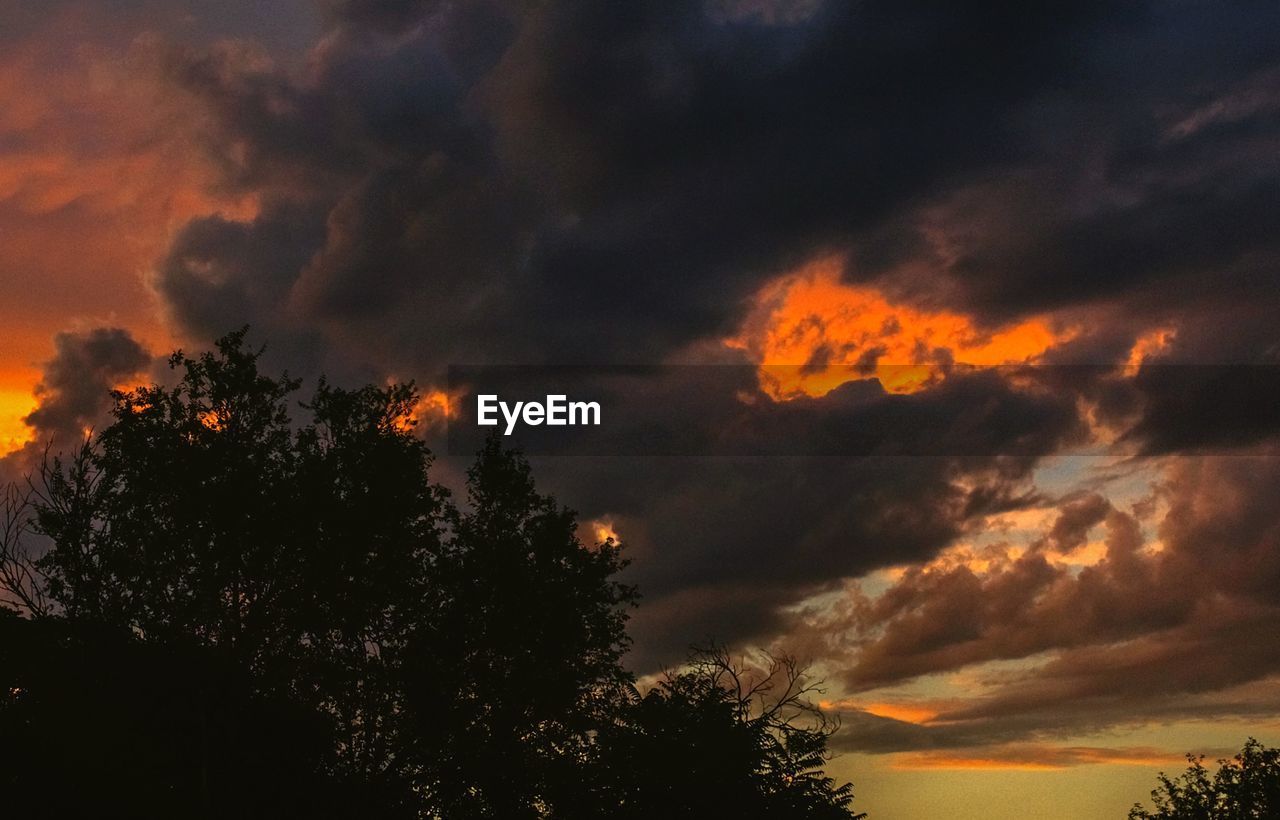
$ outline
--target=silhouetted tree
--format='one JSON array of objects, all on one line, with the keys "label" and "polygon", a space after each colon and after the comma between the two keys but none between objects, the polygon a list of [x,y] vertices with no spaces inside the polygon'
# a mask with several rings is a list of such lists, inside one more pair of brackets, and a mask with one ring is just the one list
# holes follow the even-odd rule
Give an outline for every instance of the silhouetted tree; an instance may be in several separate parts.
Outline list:
[{"label": "silhouetted tree", "polygon": [[582,782],[580,768],[589,751],[589,734],[609,718],[609,706],[631,679],[619,662],[627,644],[624,607],[634,599],[634,590],[610,580],[622,566],[617,547],[611,540],[589,549],[577,539],[575,514],[536,492],[527,462],[490,439],[468,473],[466,510],[450,509],[443,582],[451,595],[437,616],[421,625],[421,650],[404,706],[420,737],[435,737],[442,748],[423,767],[422,787],[437,795],[446,816],[516,818],[544,816],[556,781]]},{"label": "silhouetted tree", "polygon": [[733,817],[832,820],[866,817],[851,813],[852,786],[838,785],[821,770],[828,758],[827,741],[837,727],[809,698],[819,691],[794,658],[765,656],[762,664],[748,665],[735,661],[720,647],[697,653],[683,670],[669,673],[645,694],[634,693],[614,723],[598,735],[594,803],[579,799],[576,817],[669,818]]},{"label": "silhouetted tree", "polygon": [[47,579],[48,595],[71,620],[110,624],[136,633],[149,642],[207,646],[248,674],[261,694],[307,704],[332,720],[337,772],[409,781],[408,763],[396,753],[397,664],[409,635],[445,594],[432,576],[441,552],[442,491],[428,482],[429,453],[410,432],[414,395],[411,385],[344,391],[321,383],[309,406],[311,421],[294,429],[288,401],[299,382],[259,373],[259,352],[245,347],[243,330],[218,341],[217,352],[189,358],[176,353],[169,364],[183,373],[174,389],[155,386],[114,393],[113,423],[68,460],[47,463],[37,488],[35,529],[55,545],[36,565]]},{"label": "silhouetted tree", "polygon": [[[706,655],[641,698],[622,662],[634,590],[614,580],[623,563],[616,543],[583,544],[574,512],[537,492],[526,460],[490,439],[469,471],[462,504],[428,479],[432,456],[414,432],[412,384],[342,390],[322,381],[308,403],[296,403],[297,380],[265,375],[242,330],[218,341],[215,352],[170,358],[178,384],[114,392],[113,423],[69,456],[49,458],[27,492],[10,492],[0,533],[0,600],[28,617],[0,617],[0,762],[11,782],[43,783],[58,794],[46,816],[361,816],[507,820],[733,812],[748,817],[848,818],[849,790],[821,774],[831,727],[804,698],[811,690],[792,661],[778,660],[751,686],[724,654]],[[52,544],[40,558],[28,546],[32,534]]]},{"label": "silhouetted tree", "polygon": [[1137,803],[1129,812],[1129,820],[1257,820],[1280,817],[1280,749],[1266,747],[1253,738],[1249,738],[1241,751],[1232,758],[1218,761],[1219,768],[1211,777],[1203,762],[1203,756],[1188,755],[1189,766],[1185,772],[1176,777],[1159,774],[1160,787],[1150,793],[1155,811],[1149,811]]},{"label": "silhouetted tree", "polygon": [[242,671],[205,647],[147,642],[117,627],[59,618],[24,619],[0,610],[0,784],[6,817],[49,818],[127,817],[148,820],[177,818],[416,817],[418,812],[395,790],[379,791],[374,783],[335,775],[329,770],[330,728],[322,715],[288,699],[261,696]]}]

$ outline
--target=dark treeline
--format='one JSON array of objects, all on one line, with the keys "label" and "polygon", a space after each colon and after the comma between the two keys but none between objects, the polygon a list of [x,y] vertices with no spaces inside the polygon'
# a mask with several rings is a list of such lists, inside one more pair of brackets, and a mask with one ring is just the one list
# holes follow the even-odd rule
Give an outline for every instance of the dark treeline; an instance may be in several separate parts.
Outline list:
[{"label": "dark treeline", "polygon": [[54,459],[8,498],[0,547],[0,584],[9,608],[0,608],[0,773],[5,811],[28,817],[173,817],[635,818],[674,817],[849,818],[852,791],[823,773],[832,725],[807,699],[813,690],[801,667],[784,657],[745,668],[720,650],[705,651],[642,693],[623,665],[626,618],[637,592],[614,578],[624,564],[615,543],[582,544],[573,512],[537,492],[526,461],[492,442],[477,455],[461,501],[430,480],[431,455],[413,431],[413,387],[344,389],[321,382],[307,403],[297,403],[298,381],[264,374],[242,331],[219,341],[216,352],[171,358],[179,383],[114,393],[113,422],[76,452]]}]

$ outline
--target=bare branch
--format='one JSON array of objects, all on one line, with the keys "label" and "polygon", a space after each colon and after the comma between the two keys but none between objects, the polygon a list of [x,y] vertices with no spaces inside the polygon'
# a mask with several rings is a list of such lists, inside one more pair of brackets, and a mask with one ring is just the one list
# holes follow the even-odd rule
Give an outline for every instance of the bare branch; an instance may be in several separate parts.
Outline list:
[{"label": "bare branch", "polygon": [[40,617],[50,614],[50,605],[46,593],[46,578],[37,565],[37,558],[31,551],[29,541],[34,522],[34,512],[31,493],[22,491],[17,484],[10,483],[5,489],[0,504],[0,593],[5,593],[10,600],[0,602],[22,611],[31,617]]}]

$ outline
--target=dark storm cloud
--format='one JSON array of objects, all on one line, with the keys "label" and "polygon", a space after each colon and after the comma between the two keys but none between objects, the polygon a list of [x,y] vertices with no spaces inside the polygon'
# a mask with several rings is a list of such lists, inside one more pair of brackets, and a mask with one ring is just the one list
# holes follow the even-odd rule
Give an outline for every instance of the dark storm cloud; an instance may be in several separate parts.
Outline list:
[{"label": "dark storm cloud", "polygon": [[[1246,294],[1277,298],[1269,272],[1280,258],[1280,246],[1276,242],[1280,182],[1274,162],[1223,169],[1210,166],[1191,169],[1201,179],[1178,179],[1187,171],[1155,165],[1134,173],[1136,180],[1109,180],[1112,191],[1077,192],[1075,197],[1044,198],[1045,187],[1080,188],[1080,181],[1059,179],[1063,169],[1027,174],[1022,181],[976,191],[956,206],[955,222],[945,222],[942,229],[968,237],[954,259],[941,264],[974,310],[997,319],[1143,294],[1146,311],[1176,313],[1188,307],[1187,299],[1203,300],[1205,307]],[[1226,141],[1218,149],[1230,153],[1236,149]],[[975,225],[975,211],[988,214]]]},{"label": "dark storm cloud", "polygon": [[[474,453],[493,428],[476,424],[477,395],[486,394],[516,401],[565,392],[576,399],[588,396],[603,406],[608,424],[573,429],[515,424],[507,441],[532,455],[645,456],[830,456],[1039,457],[1088,440],[1088,427],[1078,415],[1070,379],[1054,379],[1055,391],[1021,389],[1012,384],[1012,375],[1035,379],[1034,368],[921,369],[938,381],[927,389],[907,395],[887,392],[877,379],[850,380],[821,397],[803,396],[776,402],[760,389],[760,367],[744,364],[625,367],[455,367],[450,370],[450,391],[455,397],[455,416],[450,420],[448,445],[450,452]],[[1104,370],[1080,370],[1078,380],[1086,386]]]},{"label": "dark storm cloud", "polygon": [[[632,661],[640,669],[681,660],[689,642],[709,638],[734,642],[766,639],[787,622],[780,608],[841,578],[890,564],[927,558],[957,536],[970,516],[996,505],[1016,506],[1028,489],[1014,468],[1008,473],[968,471],[951,459],[777,458],[759,459],[607,459],[585,468],[546,463],[549,485],[586,514],[605,514],[621,534],[631,565],[627,578],[640,586],[644,602],[632,618],[639,651]],[[970,479],[976,485],[966,490],[958,480]]]},{"label": "dark storm cloud", "polygon": [[[327,31],[299,70],[279,67],[244,46],[166,50],[158,64],[208,123],[208,145],[229,190],[257,196],[263,211],[250,223],[207,217],[181,231],[158,276],[158,291],[184,332],[203,338],[252,321],[264,338],[319,367],[355,361],[433,380],[447,362],[662,362],[737,331],[760,284],[824,252],[848,252],[847,276],[914,304],[967,311],[979,326],[1052,310],[1084,328],[1069,349],[1092,363],[1119,364],[1140,334],[1163,323],[1179,327],[1173,355],[1256,362],[1275,350],[1277,195],[1274,4],[1067,4],[671,2],[440,3],[351,0],[326,4]],[[550,485],[585,513],[613,516],[625,538],[648,601],[636,624],[652,660],[707,632],[729,640],[764,635],[780,624],[779,608],[838,579],[884,565],[928,559],[988,509],[1028,503],[1032,459],[945,458],[547,464]],[[880,613],[890,631],[850,678],[863,684],[1042,649],[1087,647],[1093,632],[1121,641],[1179,624],[1178,603],[1145,588],[1174,565],[1134,557],[1127,514],[1094,501],[1068,508],[1045,548],[1063,549],[1099,519],[1114,533],[1115,562],[1074,580],[1032,552],[996,579],[913,576],[911,592],[928,611],[920,624],[894,609]],[[1188,445],[1157,378],[1060,383],[1046,396],[1016,395],[995,381],[959,380],[917,395],[859,404],[865,383],[785,409],[764,404],[751,420],[766,437],[773,415],[810,413],[805,440],[847,436],[851,422],[884,412],[923,450],[937,445],[938,420],[963,418],[965,408],[993,409],[984,448],[1029,439],[1044,453],[1073,438],[1077,395],[1128,426],[1153,411],[1135,439],[1154,451]],[[1268,435],[1263,424],[1208,444],[1238,446]]]},{"label": "dark storm cloud", "polygon": [[326,0],[322,5],[335,21],[342,24],[369,28],[390,32],[399,31],[416,23],[429,11],[441,5],[440,0]]},{"label": "dark storm cloud", "polygon": [[591,338],[591,356],[654,361],[691,340],[730,329],[745,299],[763,278],[825,246],[846,246],[858,230],[949,177],[1007,160],[1018,150],[1006,125],[1010,111],[1072,66],[1071,44],[1102,21],[1102,6],[1076,3],[1052,13],[1018,5],[997,20],[963,4],[825,3],[808,15],[710,14],[700,4],[651,2],[617,5],[564,2],[520,8],[498,4],[348,3],[335,8],[335,26],[304,81],[192,53],[173,58],[168,69],[180,84],[206,102],[221,130],[215,142],[238,147],[228,163],[234,183],[271,191],[301,191],[332,212],[328,238],[307,270],[292,270],[317,318],[393,339],[405,356],[439,364],[459,333],[475,359],[584,358],[582,337]]},{"label": "dark storm cloud", "polygon": [[171,243],[165,259],[159,263],[154,284],[175,319],[201,338],[214,339],[228,330],[247,323],[269,329],[286,322],[291,290],[297,270],[308,262],[314,246],[323,234],[323,214],[283,206],[271,208],[250,222],[232,221],[216,215],[198,219],[187,224]]},{"label": "dark storm cloud", "polygon": [[[1266,7],[1068,5],[1055,9],[1014,6],[995,16],[966,4],[796,3],[464,4],[377,1],[328,3],[329,31],[302,73],[283,71],[230,46],[169,52],[164,70],[210,116],[209,142],[232,187],[262,196],[266,210],[237,237],[199,243],[205,266],[241,272],[224,278],[178,275],[162,280],[160,292],[189,333],[208,339],[213,320],[239,311],[274,340],[303,328],[324,330],[293,347],[323,348],[434,378],[448,361],[660,361],[689,343],[733,332],[758,284],[824,249],[851,250],[849,277],[873,280],[912,299],[965,305],[984,323],[1042,310],[1108,310],[1069,350],[1114,361],[1143,329],[1161,321],[1184,327],[1179,355],[1247,361],[1280,344],[1268,320],[1275,307],[1276,119]],[[324,214],[322,227],[293,232],[284,213]],[[247,296],[265,309],[194,309],[193,300],[242,307]],[[1230,315],[1238,332],[1224,335],[1211,328]],[[258,244],[279,249],[265,272]],[[216,219],[199,234],[233,233]]]},{"label": "dark storm cloud", "polygon": [[[610,443],[608,432],[590,448],[570,458],[534,458],[538,474],[551,491],[580,510],[586,520],[605,519],[621,534],[631,565],[626,578],[640,587],[645,602],[632,618],[638,649],[630,661],[640,670],[681,660],[689,642],[713,638],[723,641],[766,640],[787,622],[782,608],[841,579],[891,564],[927,559],[984,516],[1037,502],[1027,478],[1039,454],[1053,451],[1082,435],[1073,394],[1028,394],[1012,387],[997,371],[956,372],[939,386],[916,396],[894,396],[872,382],[846,384],[828,397],[773,405],[757,388],[755,371],[738,365],[650,368],[612,377],[625,387],[608,402],[609,424],[624,440]],[[655,447],[635,446],[629,438],[679,445],[678,458],[664,458]],[[854,438],[862,449],[850,451],[841,436]],[[815,456],[825,450],[865,456]]]},{"label": "dark storm cloud", "polygon": [[81,29],[77,33],[96,41],[130,42],[141,30],[164,31],[173,36],[204,42],[220,38],[249,37],[280,49],[296,49],[305,45],[319,33],[318,20],[313,13],[314,0],[281,0],[268,4],[253,0],[227,0],[214,5],[193,0],[8,0],[0,9],[0,45],[49,34],[65,24]]},{"label": "dark storm cloud", "polygon": [[[1249,362],[1231,362],[1224,342],[1199,348],[1209,357],[1221,359],[1217,364],[1198,364],[1181,361],[1187,342],[1174,342],[1169,348],[1148,358],[1143,364],[1123,367],[1047,363],[1026,367],[995,368],[1000,373],[1058,397],[1075,396],[1089,407],[1093,423],[1113,429],[1118,434],[1109,449],[1114,454],[1142,455],[1240,453],[1280,453],[1280,363],[1275,354],[1255,345]],[[1077,355],[1094,358],[1113,341],[1102,333],[1099,348],[1086,345],[1056,351],[1051,359]],[[1233,329],[1244,325],[1258,331],[1264,324],[1256,312],[1243,308],[1235,312]],[[1110,354],[1114,360],[1121,351],[1112,347]],[[1217,336],[1228,336],[1219,325]],[[1045,438],[1031,443],[1038,447]]]},{"label": "dark storm cloud", "polygon": [[[737,365],[652,368],[619,380],[627,387],[609,402],[609,426],[623,441],[600,440],[574,457],[538,459],[538,474],[556,494],[591,519],[608,519],[621,535],[632,563],[627,580],[639,584],[645,603],[632,618],[639,649],[631,661],[639,668],[680,660],[689,642],[713,637],[723,641],[764,640],[787,623],[782,608],[841,579],[892,564],[927,559],[984,516],[1037,502],[1028,478],[1039,455],[1055,451],[1083,434],[1072,393],[1029,393],[1016,389],[997,371],[956,372],[937,387],[913,396],[888,395],[874,382],[848,383],[825,398],[774,404],[756,390],[755,372]],[[677,458],[662,458],[657,446],[634,446],[631,439],[678,445]],[[755,402],[743,404],[741,394],[755,394]]]},{"label": "dark storm cloud", "polygon": [[44,367],[43,376],[35,392],[39,405],[24,420],[33,428],[38,442],[52,441],[63,446],[77,442],[83,438],[85,429],[97,425],[104,419],[111,400],[109,394],[124,379],[138,374],[147,368],[152,358],[126,330],[115,328],[97,328],[89,331],[59,333],[54,339],[56,354]]},{"label": "dark storm cloud", "polygon": [[1271,453],[1276,454],[1275,438],[1280,434],[1280,363],[1258,365],[1144,367],[1133,381],[1143,403],[1140,419],[1126,435],[1143,443],[1144,451],[1151,453],[1186,452],[1211,448],[1254,446],[1255,453],[1260,442],[1269,442]]},{"label": "dark storm cloud", "polygon": [[589,517],[606,517],[622,535],[627,556],[634,561],[626,576],[641,588],[643,603],[632,619],[638,648],[632,662],[640,669],[681,660],[689,642],[711,638],[730,642],[767,640],[789,623],[782,609],[806,595],[831,587],[839,579],[891,564],[927,559],[982,515],[1027,505],[1034,499],[1025,474],[1030,461],[1007,460],[997,464],[946,458],[616,458],[539,462],[549,486]]},{"label": "dark storm cloud", "polygon": [[652,357],[691,338],[730,330],[740,302],[764,278],[826,246],[844,246],[855,232],[950,174],[985,166],[1010,152],[1001,114],[1063,66],[1064,44],[1095,10],[1082,4],[1063,17],[1018,7],[990,28],[964,3],[907,8],[899,4],[828,4],[795,26],[717,21],[696,4],[635,4],[621,15],[596,4],[564,4],[528,25],[486,85],[486,98],[505,106],[497,115],[501,151],[515,167],[526,169],[574,224],[545,232],[533,258],[537,298],[550,310],[566,296],[592,325]]},{"label": "dark storm cloud", "polygon": [[[1105,28],[1080,41],[1073,68],[1045,86],[1033,102],[1014,113],[1021,154],[999,170],[934,193],[928,202],[878,229],[879,242],[867,242],[858,252],[864,270],[883,272],[912,263],[943,274],[941,285],[959,303],[995,320],[1035,311],[1077,309],[1082,305],[1119,302],[1146,320],[1195,320],[1199,313],[1219,323],[1233,306],[1245,308],[1253,322],[1261,318],[1251,305],[1258,300],[1275,308],[1276,215],[1280,196],[1280,96],[1276,92],[1276,9],[1272,4],[1224,7],[1192,3],[1151,5],[1134,25]],[[1219,361],[1224,347],[1233,361],[1254,359],[1260,351],[1236,347],[1231,334],[1182,351],[1194,360]]]}]

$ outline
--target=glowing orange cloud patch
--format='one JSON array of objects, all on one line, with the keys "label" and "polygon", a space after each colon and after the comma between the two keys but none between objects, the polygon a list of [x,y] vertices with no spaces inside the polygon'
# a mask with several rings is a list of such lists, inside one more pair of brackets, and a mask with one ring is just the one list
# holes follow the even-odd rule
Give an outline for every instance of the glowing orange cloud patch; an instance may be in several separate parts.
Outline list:
[{"label": "glowing orange cloud patch", "polygon": [[929,387],[942,377],[941,364],[994,365],[1029,362],[1073,334],[1055,332],[1042,317],[989,332],[978,328],[970,316],[948,311],[929,311],[894,303],[874,287],[847,284],[840,279],[841,259],[826,257],[767,285],[757,296],[755,306],[739,336],[726,340],[726,345],[748,351],[761,365],[761,388],[776,400],[821,396],[849,381],[876,377],[887,392],[910,393]]},{"label": "glowing orange cloud patch", "polygon": [[[889,566],[880,571],[892,582],[899,582],[912,572],[927,576],[931,574],[941,575],[964,569],[981,579],[1008,571],[1012,564],[1027,554],[1028,545],[1003,542],[986,545],[977,545],[966,542],[960,542],[944,549],[928,562],[921,564],[904,564]],[[1105,541],[1093,540],[1065,551],[1044,547],[1039,554],[1055,567],[1081,568],[1097,565],[1108,557],[1108,547]],[[868,711],[870,707],[861,707]]]},{"label": "glowing orange cloud patch", "polygon": [[862,709],[870,714],[910,723],[921,724],[928,722],[937,716],[938,711],[926,707],[908,704],[882,703],[871,703],[863,705]]},{"label": "glowing orange cloud patch", "polygon": [[[399,432],[410,432],[420,427],[431,428],[441,426],[460,412],[458,403],[461,398],[461,393],[452,395],[442,390],[428,390],[418,395],[417,400],[408,416],[399,420],[396,425]],[[393,377],[387,380],[388,385],[396,384],[399,380]]]},{"label": "glowing orange cloud patch", "polygon": [[415,409],[415,417],[420,421],[436,419],[443,420],[456,417],[459,411],[457,401],[461,396],[452,396],[444,390],[433,390],[422,395]]},{"label": "glowing orange cloud patch", "polygon": [[1136,374],[1140,366],[1146,361],[1168,348],[1176,336],[1176,330],[1171,328],[1159,328],[1140,336],[1133,346],[1126,361],[1126,374],[1131,376]]},{"label": "glowing orange cloud patch", "polygon": [[611,540],[616,544],[621,544],[622,540],[616,530],[612,521],[603,519],[599,519],[591,522],[591,529],[593,534],[594,542],[598,544]]},{"label": "glowing orange cloud patch", "polygon": [[939,710],[922,704],[898,702],[882,702],[866,703],[853,700],[843,700],[831,701],[823,700],[817,705],[825,711],[836,711],[852,709],[877,716],[910,723],[921,724],[927,723],[939,714]]},{"label": "glowing orange cloud patch", "polygon": [[409,423],[405,425],[405,429],[420,427],[430,428],[442,426],[446,423],[448,419],[456,417],[460,411],[458,403],[462,394],[452,395],[442,390],[431,390],[420,394],[409,418]]},{"label": "glowing orange cloud patch", "polygon": [[1158,766],[1180,761],[1182,756],[1149,747],[1104,748],[1100,747],[1064,747],[1025,744],[991,749],[929,752],[894,755],[892,766],[896,769],[917,770],[925,769],[1012,770],[1043,771],[1063,769],[1081,765],[1098,764],[1146,766]]}]

